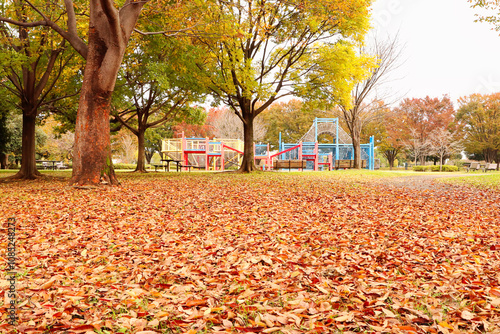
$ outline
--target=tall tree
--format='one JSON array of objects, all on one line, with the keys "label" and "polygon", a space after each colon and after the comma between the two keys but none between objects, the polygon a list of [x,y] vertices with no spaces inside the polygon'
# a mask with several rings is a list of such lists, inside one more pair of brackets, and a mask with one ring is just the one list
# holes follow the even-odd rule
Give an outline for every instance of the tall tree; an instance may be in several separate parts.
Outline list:
[{"label": "tall tree", "polygon": [[[0,135],[1,138],[6,140],[0,144],[3,148],[0,152],[4,154],[3,158],[6,165],[9,163],[10,158],[12,158],[12,162],[18,165],[22,158],[23,150],[23,140],[22,142],[23,131],[22,127],[23,123],[23,115],[18,113],[12,113],[3,118],[5,123]],[[45,143],[47,139],[46,135],[40,127],[36,127],[35,132],[35,152],[40,156],[42,152],[42,147]]]},{"label": "tall tree", "polygon": [[[145,163],[145,133],[148,128],[158,127],[170,120],[184,116],[191,111],[190,103],[202,100],[203,89],[190,74],[194,71],[187,69],[179,76],[179,68],[193,63],[185,60],[184,54],[189,54],[186,44],[174,39],[165,40],[156,38],[147,37],[140,40],[134,39],[130,46],[131,51],[125,57],[118,79],[121,84],[120,88],[115,91],[115,97],[113,103],[113,115],[120,125],[128,129],[137,137],[138,153],[136,172],[146,172]],[[151,66],[161,61],[164,65],[160,67]]]},{"label": "tall tree", "polygon": [[430,134],[430,141],[433,152],[439,157],[440,161],[440,170],[442,172],[443,160],[454,153],[459,152],[463,148],[460,142],[458,131],[452,132],[447,129],[443,128],[438,128]]},{"label": "tall tree", "polygon": [[387,100],[387,96],[380,96],[379,88],[386,82],[390,73],[397,68],[401,57],[401,51],[396,38],[392,40],[385,41],[375,40],[372,50],[362,50],[361,53],[368,54],[375,56],[377,61],[377,66],[373,67],[366,79],[356,84],[351,93],[351,100],[347,101],[340,101],[338,104],[342,112],[341,115],[348,129],[352,140],[354,153],[354,168],[361,168],[361,150],[360,146],[361,142],[362,131],[365,126],[379,116],[379,111],[387,107],[383,100]]},{"label": "tall tree", "polygon": [[194,40],[204,46],[211,61],[199,65],[200,78],[206,83],[215,98],[222,101],[231,108],[244,124],[244,156],[239,172],[249,172],[255,169],[253,157],[254,119],[279,98],[297,93],[305,84],[304,80],[314,65],[316,44],[323,41],[331,41],[341,39],[361,40],[368,27],[368,10],[371,0],[353,0],[249,1],[235,1],[215,0],[209,4],[210,10],[207,11],[205,31],[222,34],[225,38],[213,39],[210,34],[198,34]]},{"label": "tall tree", "polygon": [[[126,0],[120,9],[116,8],[113,0],[89,0],[88,25],[83,25],[83,31],[78,32],[77,17],[75,10],[75,5],[72,0],[64,0],[65,12],[54,15],[43,11],[44,5],[36,6],[27,0],[23,1],[36,11],[41,19],[37,21],[33,20],[28,22],[22,18],[0,16],[0,21],[20,26],[21,30],[31,27],[47,26],[59,34],[72,45],[77,52],[86,60],[86,64],[79,104],[78,114],[76,122],[76,134],[73,164],[73,172],[72,183],[80,185],[91,184],[98,184],[102,179],[104,183],[113,184],[118,184],[113,168],[111,157],[109,116],[110,112],[110,103],[120,65],[127,45],[140,13],[146,1],[140,1]],[[58,24],[58,19],[62,15],[65,19],[67,31]],[[88,35],[88,40],[87,44],[80,35]]]},{"label": "tall tree", "polygon": [[430,136],[431,132],[437,129],[451,129],[454,123],[455,110],[452,102],[447,95],[440,98],[432,98],[428,97],[422,98],[405,99],[393,110],[396,114],[405,119],[405,130],[410,136],[406,142],[409,149],[414,152],[415,162],[420,158],[420,164],[425,164],[426,157],[431,153],[431,149]]},{"label": "tall tree", "polygon": [[374,136],[375,140],[375,145],[377,149],[388,161],[390,169],[394,168],[394,163],[399,154],[403,152],[406,147],[405,142],[408,136],[404,124],[405,124],[404,115],[398,115],[388,108],[381,108],[375,118],[371,122],[367,124],[362,135],[363,140],[369,141],[368,140],[370,136]]},{"label": "tall tree", "polygon": [[7,122],[8,112],[2,108],[2,103],[0,100],[0,169],[6,169],[8,165],[8,143],[11,139],[11,135],[7,127]]},{"label": "tall tree", "polygon": [[[22,149],[21,168],[19,172],[10,178],[17,179],[33,179],[41,176],[36,167],[35,152],[35,128],[37,120],[45,112],[50,110],[57,101],[76,93],[65,93],[60,91],[54,95],[54,89],[64,70],[74,56],[67,49],[64,40],[49,28],[31,25],[27,22],[36,14],[27,2],[15,1],[8,6],[1,9],[10,14],[18,21],[0,19],[0,43],[2,47],[2,54],[0,66],[8,79],[0,81],[0,85],[8,92],[12,102],[18,110],[22,111],[23,118],[22,127]],[[58,7],[53,4],[48,4],[44,7],[51,13]]]},{"label": "tall tree", "polygon": [[496,93],[488,95],[474,94],[467,97],[463,97],[459,99],[459,108],[457,114],[457,121],[463,126],[464,144],[466,152],[470,154],[481,154],[487,162],[500,162],[500,93]]}]

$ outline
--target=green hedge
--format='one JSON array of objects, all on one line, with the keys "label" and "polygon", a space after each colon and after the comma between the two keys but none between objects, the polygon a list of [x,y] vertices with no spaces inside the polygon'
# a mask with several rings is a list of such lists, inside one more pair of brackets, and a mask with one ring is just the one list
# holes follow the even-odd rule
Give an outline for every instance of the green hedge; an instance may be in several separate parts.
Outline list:
[{"label": "green hedge", "polygon": [[118,163],[114,164],[113,165],[113,166],[115,170],[120,169],[130,169],[135,170],[136,166],[136,164],[135,164]]},{"label": "green hedge", "polygon": [[[438,165],[431,165],[429,166],[414,166],[413,169],[415,171],[427,171],[439,172],[440,170],[440,166]],[[458,167],[457,166],[447,165],[443,165],[442,167],[442,171],[445,172],[453,172],[458,171]]]},{"label": "green hedge", "polygon": [[[135,164],[118,163],[114,164],[113,165],[113,166],[115,170],[120,169],[130,169],[135,170],[136,166],[136,164]],[[72,168],[72,162],[67,162],[69,163],[65,163],[65,166],[67,166],[69,170],[70,169]]]}]

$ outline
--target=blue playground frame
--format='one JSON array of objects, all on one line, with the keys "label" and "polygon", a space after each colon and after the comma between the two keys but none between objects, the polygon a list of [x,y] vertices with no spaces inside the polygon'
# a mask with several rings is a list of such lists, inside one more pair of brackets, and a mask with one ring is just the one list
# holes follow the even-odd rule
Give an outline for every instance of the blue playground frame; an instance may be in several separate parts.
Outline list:
[{"label": "blue playground frame", "polygon": [[[335,160],[354,160],[354,149],[350,137],[339,125],[338,118],[316,118],[313,124],[309,130],[301,139],[298,143],[283,143],[281,137],[281,132],[279,136],[279,152],[273,155],[285,160],[292,159],[301,159],[305,156],[313,157],[320,163],[326,163],[331,155],[333,162],[333,166],[335,166]],[[374,170],[374,137],[372,136],[368,144],[361,144],[361,159],[367,161],[365,169]],[[255,144],[255,153],[256,159],[264,159],[270,155],[267,144]],[[325,133],[332,135],[333,139],[333,143],[318,143],[318,137]],[[315,164],[308,160],[307,169],[318,170],[318,164]]]}]

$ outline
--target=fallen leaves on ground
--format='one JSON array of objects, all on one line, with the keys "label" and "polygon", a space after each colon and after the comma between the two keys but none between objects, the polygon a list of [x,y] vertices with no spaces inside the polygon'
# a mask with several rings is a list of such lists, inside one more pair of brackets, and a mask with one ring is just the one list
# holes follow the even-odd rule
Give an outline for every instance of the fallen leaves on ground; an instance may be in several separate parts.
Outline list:
[{"label": "fallen leaves on ground", "polygon": [[[17,330],[22,333],[66,332],[81,333],[96,331],[103,333],[278,333],[377,332],[410,333],[499,332],[500,326],[500,192],[453,186],[423,191],[391,186],[361,178],[344,180],[333,173],[308,173],[304,174],[265,173],[256,175],[202,175],[122,177],[122,187],[76,190],[61,182],[39,181],[0,185],[1,255],[5,262],[7,218],[15,216],[17,223],[19,322]],[[0,332],[14,331],[7,323],[8,282],[0,282]]]}]

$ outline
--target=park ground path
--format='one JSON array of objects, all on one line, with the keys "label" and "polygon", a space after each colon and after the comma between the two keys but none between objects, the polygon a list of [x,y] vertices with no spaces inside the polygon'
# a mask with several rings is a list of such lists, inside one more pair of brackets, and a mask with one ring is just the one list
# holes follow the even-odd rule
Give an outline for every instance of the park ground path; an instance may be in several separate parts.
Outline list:
[{"label": "park ground path", "polygon": [[472,177],[480,177],[488,174],[478,174],[462,173],[458,174],[454,173],[447,173],[445,174],[433,174],[411,175],[405,175],[389,178],[385,178],[375,181],[376,184],[380,186],[384,186],[396,188],[405,188],[409,190],[428,191],[450,190],[455,186],[451,184],[437,181],[440,179],[447,178]]}]

